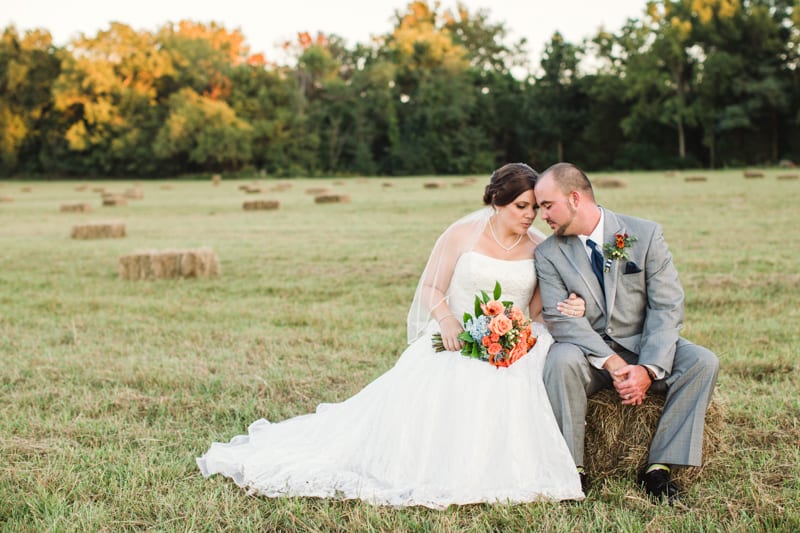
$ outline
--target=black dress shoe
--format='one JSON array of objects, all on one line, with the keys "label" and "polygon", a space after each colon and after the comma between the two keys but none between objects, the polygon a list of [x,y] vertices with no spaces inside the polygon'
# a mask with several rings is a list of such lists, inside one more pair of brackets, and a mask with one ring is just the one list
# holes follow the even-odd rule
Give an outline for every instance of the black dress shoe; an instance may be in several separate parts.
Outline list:
[{"label": "black dress shoe", "polygon": [[585,496],[588,492],[589,488],[590,485],[588,475],[584,472],[579,472],[580,482],[582,490]]},{"label": "black dress shoe", "polygon": [[675,502],[678,498],[679,491],[677,486],[671,481],[669,472],[662,469],[657,469],[647,473],[643,470],[638,477],[639,484],[652,499],[661,500],[665,498],[671,504]]}]

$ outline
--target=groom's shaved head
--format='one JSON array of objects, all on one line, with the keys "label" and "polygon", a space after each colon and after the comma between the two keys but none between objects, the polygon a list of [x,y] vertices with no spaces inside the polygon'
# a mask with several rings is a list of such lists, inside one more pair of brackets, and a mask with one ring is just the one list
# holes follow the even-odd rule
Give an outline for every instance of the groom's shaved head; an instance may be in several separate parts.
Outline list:
[{"label": "groom's shaved head", "polygon": [[582,170],[573,164],[561,162],[553,165],[544,171],[541,176],[541,180],[550,176],[564,194],[568,194],[572,191],[580,191],[593,200],[594,200],[593,188],[587,176]]}]

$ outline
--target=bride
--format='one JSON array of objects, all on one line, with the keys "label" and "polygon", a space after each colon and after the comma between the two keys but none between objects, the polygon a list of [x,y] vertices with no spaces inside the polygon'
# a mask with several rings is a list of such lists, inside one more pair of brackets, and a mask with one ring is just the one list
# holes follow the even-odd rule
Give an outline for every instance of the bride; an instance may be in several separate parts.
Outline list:
[{"label": "bride", "polygon": [[[318,405],[316,412],[274,423],[261,419],[251,424],[246,435],[235,436],[229,443],[215,443],[196,461],[203,475],[223,474],[251,493],[269,497],[300,496],[360,499],[376,505],[421,506],[440,509],[452,504],[505,503],[584,498],[578,473],[555,420],[542,381],[542,369],[552,338],[541,323],[531,324],[538,341],[525,356],[504,369],[460,354],[463,313],[473,313],[475,295],[483,290],[490,294],[497,280],[503,288],[502,300],[509,300],[541,321],[541,302],[536,285],[533,251],[544,235],[530,227],[537,213],[533,188],[538,175],[526,164],[512,163],[495,170],[484,193],[486,207],[454,223],[438,239],[419,282],[408,316],[409,345],[392,368],[343,403]],[[558,305],[561,313],[583,316],[584,300],[572,297]],[[430,339],[439,332],[446,351],[435,352]]]}]

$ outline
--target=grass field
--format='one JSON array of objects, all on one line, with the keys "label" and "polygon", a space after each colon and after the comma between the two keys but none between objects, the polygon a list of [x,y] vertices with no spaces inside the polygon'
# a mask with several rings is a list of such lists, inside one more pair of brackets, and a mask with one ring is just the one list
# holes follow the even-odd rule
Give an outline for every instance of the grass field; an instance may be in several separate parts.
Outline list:
[{"label": "grass field", "polygon": [[[469,185],[426,189],[421,179],[292,180],[292,189],[261,195],[282,201],[279,211],[243,211],[241,202],[253,198],[237,188],[242,182],[225,181],[217,188],[207,181],[142,182],[144,197],[123,207],[102,207],[95,186],[123,192],[132,182],[92,182],[88,190],[78,191],[78,182],[0,182],[0,215],[0,531],[285,531],[501,531],[796,531],[800,529],[800,405],[798,394],[800,250],[800,181],[776,180],[777,169],[762,179],[743,179],[741,171],[704,172],[709,181],[693,183],[659,173],[617,174],[630,184],[624,189],[597,189],[600,203],[614,210],[661,221],[686,290],[685,336],[716,351],[723,363],[716,397],[726,406],[725,448],[709,460],[701,480],[688,488],[684,506],[651,505],[629,479],[595,480],[587,500],[579,504],[538,503],[525,505],[452,507],[445,511],[379,508],[353,501],[254,498],[223,478],[202,479],[194,460],[213,441],[226,441],[260,417],[276,420],[312,411],[318,403],[344,400],[392,366],[405,344],[405,316],[417,279],[437,234],[452,220],[478,207],[486,178]],[[193,248],[211,246],[222,261],[220,278],[134,282],[118,279],[118,256],[142,249]],[[127,227],[125,239],[70,240],[71,226],[89,221],[122,221]],[[351,196],[351,204],[316,205],[304,189],[323,185]],[[58,206],[85,201],[95,206],[92,213],[61,213]]]}]

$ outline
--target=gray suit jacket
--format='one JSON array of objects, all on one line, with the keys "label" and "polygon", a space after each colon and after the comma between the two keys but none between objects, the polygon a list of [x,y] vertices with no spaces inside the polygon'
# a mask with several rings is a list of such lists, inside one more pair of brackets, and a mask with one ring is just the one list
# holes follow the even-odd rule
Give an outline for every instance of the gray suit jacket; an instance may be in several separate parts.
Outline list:
[{"label": "gray suit jacket", "polygon": [[[612,260],[609,271],[604,274],[604,294],[592,270],[585,247],[577,236],[558,237],[553,235],[536,247],[535,260],[543,304],[543,315],[545,322],[556,342],[576,344],[586,355],[608,356],[614,353],[602,336],[605,335],[639,357],[638,363],[658,366],[665,371],[667,375],[671,373],[680,330],[682,326],[684,293],[660,226],[653,222],[629,216],[616,214],[606,209],[604,213],[604,240],[613,243],[615,234],[626,233],[638,239],[627,248],[629,260]],[[567,297],[573,291],[586,300],[586,316],[578,319],[562,315],[556,308],[556,304]]]}]

